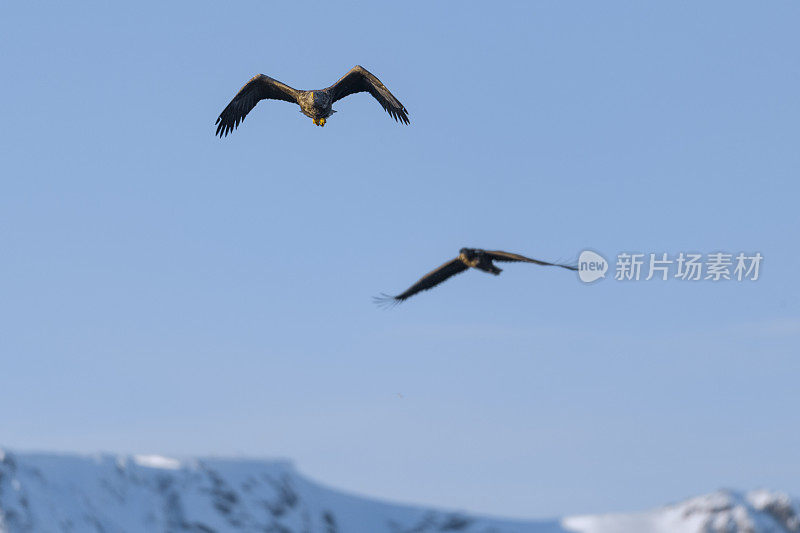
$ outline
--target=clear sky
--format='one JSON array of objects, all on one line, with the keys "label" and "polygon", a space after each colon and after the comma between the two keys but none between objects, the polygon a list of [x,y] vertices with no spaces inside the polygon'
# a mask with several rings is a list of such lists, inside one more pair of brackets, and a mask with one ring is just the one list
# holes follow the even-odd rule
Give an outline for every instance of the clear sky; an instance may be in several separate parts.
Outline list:
[{"label": "clear sky", "polygon": [[[781,489],[800,496],[800,216],[798,210],[800,155],[800,5],[796,2],[660,2],[380,3],[376,5],[202,1],[45,3],[5,1],[0,8],[0,96],[2,103],[0,205],[0,443],[20,449],[291,457],[301,471],[326,484],[382,498],[525,518],[643,508],[723,487]],[[500,278],[470,271],[387,312],[372,306],[373,294],[401,292],[423,274],[456,255],[462,245],[507,250],[543,259],[573,260],[587,247],[613,260],[618,252],[759,252],[765,257],[758,282],[602,281],[586,286],[568,271],[507,263]],[[324,88],[357,63],[378,75],[409,110],[411,126],[399,126],[367,95],[352,96],[334,106],[339,112],[321,129],[287,103],[261,102],[238,131],[223,140],[214,137],[214,119],[245,81],[260,71],[297,88]]]}]

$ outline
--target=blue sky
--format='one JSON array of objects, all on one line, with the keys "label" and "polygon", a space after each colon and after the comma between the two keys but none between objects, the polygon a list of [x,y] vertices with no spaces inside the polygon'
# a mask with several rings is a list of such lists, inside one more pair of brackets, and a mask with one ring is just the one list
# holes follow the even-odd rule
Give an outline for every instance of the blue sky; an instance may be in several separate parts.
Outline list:
[{"label": "blue sky", "polygon": [[[176,2],[166,3],[4,3],[0,10],[3,119],[0,209],[0,412],[2,445],[24,449],[289,457],[311,477],[341,488],[390,499],[523,517],[638,509],[722,487],[768,487],[800,494],[800,361],[800,265],[798,199],[800,99],[800,6],[795,2],[642,2],[420,3],[365,5]],[[369,299],[380,292],[398,293],[464,246],[504,249],[543,259],[573,259],[587,247],[613,258],[618,252],[759,252],[765,257],[758,282],[602,282],[583,286],[571,272],[509,264],[498,278],[471,271],[388,312],[376,309]],[[285,103],[261,102],[241,128],[223,141],[214,137],[214,119],[244,82],[259,71],[299,88],[324,88],[357,63],[380,77],[409,110],[411,126],[396,125],[366,94],[346,98],[323,129]]]}]

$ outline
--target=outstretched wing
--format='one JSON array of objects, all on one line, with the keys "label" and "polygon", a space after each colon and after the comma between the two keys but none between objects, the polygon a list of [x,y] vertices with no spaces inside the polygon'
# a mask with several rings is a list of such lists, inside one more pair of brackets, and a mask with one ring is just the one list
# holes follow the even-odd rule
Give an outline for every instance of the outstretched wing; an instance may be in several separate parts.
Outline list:
[{"label": "outstretched wing", "polygon": [[383,84],[378,78],[358,64],[333,85],[326,89],[331,96],[333,103],[349,95],[361,92],[369,92],[393,118],[407,124],[409,123],[407,111],[401,103]]},{"label": "outstretched wing", "polygon": [[240,90],[219,116],[216,122],[217,126],[216,135],[225,136],[239,125],[260,100],[267,99],[283,100],[289,102],[297,103],[296,95],[298,91],[274,79],[262,74],[258,74],[248,81]]},{"label": "outstretched wing", "polygon": [[430,289],[443,282],[449,278],[470,268],[462,262],[458,257],[442,265],[424,276],[404,292],[396,296],[383,295],[374,299],[376,303],[380,305],[387,304],[397,304],[422,291]]},{"label": "outstretched wing", "polygon": [[579,270],[575,266],[557,263],[551,263],[530,258],[517,254],[500,251],[484,251],[485,255],[495,261],[504,262],[525,262],[548,266],[556,266],[575,271]]}]

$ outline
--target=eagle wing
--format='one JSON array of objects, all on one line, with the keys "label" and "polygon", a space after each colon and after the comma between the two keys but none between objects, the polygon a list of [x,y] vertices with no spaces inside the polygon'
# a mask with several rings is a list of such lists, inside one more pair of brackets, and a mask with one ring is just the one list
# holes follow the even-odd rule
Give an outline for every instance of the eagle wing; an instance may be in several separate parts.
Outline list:
[{"label": "eagle wing", "polygon": [[384,85],[378,78],[358,64],[334,84],[326,89],[331,96],[333,103],[349,95],[361,92],[369,92],[393,118],[407,124],[409,123],[407,111],[401,103]]},{"label": "eagle wing", "polygon": [[577,267],[570,265],[542,261],[530,258],[517,254],[510,253],[502,251],[485,251],[484,254],[494,261],[505,262],[525,262],[548,266],[556,266],[567,269],[577,271]]},{"label": "eagle wing", "polygon": [[260,100],[267,99],[281,100],[296,103],[298,91],[266,75],[258,74],[249,80],[241,89],[221,113],[216,122],[217,126],[216,135],[224,137],[239,125]]},{"label": "eagle wing", "polygon": [[414,284],[401,294],[395,296],[383,295],[374,299],[377,304],[397,304],[422,291],[428,290],[443,282],[449,278],[470,268],[458,258],[456,258],[442,265],[425,275]]}]

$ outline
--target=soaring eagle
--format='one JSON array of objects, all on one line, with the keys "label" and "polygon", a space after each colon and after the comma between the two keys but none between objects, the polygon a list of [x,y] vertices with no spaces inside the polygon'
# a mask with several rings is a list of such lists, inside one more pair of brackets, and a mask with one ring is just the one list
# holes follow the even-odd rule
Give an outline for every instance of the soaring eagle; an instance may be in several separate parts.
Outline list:
[{"label": "soaring eagle", "polygon": [[302,113],[313,119],[315,125],[324,127],[327,118],[335,112],[332,108],[333,103],[349,95],[361,92],[369,92],[393,118],[407,124],[409,123],[406,109],[383,84],[378,78],[358,64],[333,85],[325,89],[317,90],[297,90],[263,74],[256,75],[245,84],[218,117],[216,135],[225,136],[238,126],[259,101],[264,99],[281,100],[298,104]]},{"label": "soaring eagle", "polygon": [[480,249],[462,248],[458,256],[435,269],[424,276],[404,292],[395,296],[383,295],[375,298],[375,302],[380,305],[392,305],[400,303],[418,293],[432,288],[453,276],[472,268],[496,275],[500,274],[502,270],[493,264],[493,261],[504,262],[524,262],[547,266],[556,266],[570,270],[577,271],[577,267],[570,265],[546,262],[503,251],[488,251]]}]

